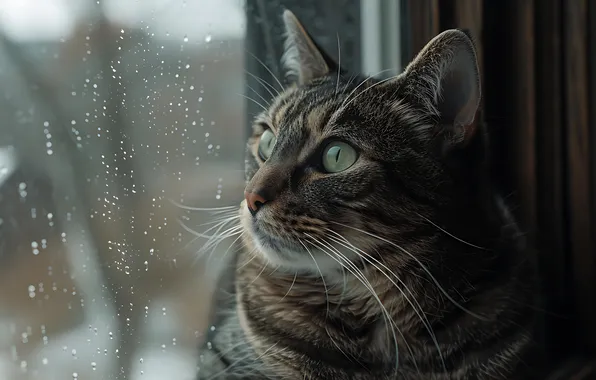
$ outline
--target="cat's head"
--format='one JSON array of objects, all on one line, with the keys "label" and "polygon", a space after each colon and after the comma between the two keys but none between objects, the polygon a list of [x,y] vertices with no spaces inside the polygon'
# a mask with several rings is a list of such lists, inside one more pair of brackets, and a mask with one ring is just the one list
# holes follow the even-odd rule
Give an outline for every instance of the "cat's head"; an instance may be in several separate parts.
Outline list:
[{"label": "cat's head", "polygon": [[248,243],[269,261],[281,268],[317,273],[335,271],[348,261],[361,261],[364,253],[374,255],[383,246],[394,245],[394,256],[405,255],[398,247],[422,246],[432,238],[428,222],[457,210],[456,204],[474,197],[474,161],[480,159],[468,150],[477,133],[475,118],[481,97],[478,67],[473,43],[465,33],[457,30],[445,31],[428,43],[401,75],[385,80],[347,74],[318,46],[291,12],[286,11],[283,16],[287,33],[286,51],[282,61],[294,84],[273,100],[267,110],[255,118],[252,137],[248,140],[245,199],[241,207],[241,217]]}]

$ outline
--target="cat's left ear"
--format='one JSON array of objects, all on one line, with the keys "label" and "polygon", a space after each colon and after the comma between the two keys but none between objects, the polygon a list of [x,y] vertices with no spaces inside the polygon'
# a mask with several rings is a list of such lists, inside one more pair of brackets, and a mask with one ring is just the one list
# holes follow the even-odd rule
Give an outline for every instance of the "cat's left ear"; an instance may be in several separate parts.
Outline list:
[{"label": "cat's left ear", "polygon": [[478,65],[475,49],[472,41],[467,34],[459,30],[448,30],[443,32],[430,41],[407,67],[402,76],[402,89],[407,93],[408,97],[421,105],[426,112],[438,119],[444,136],[448,138],[448,145],[452,146],[467,141],[475,131],[475,118],[481,99],[481,89]]},{"label": "cat's left ear", "polygon": [[286,72],[286,76],[292,82],[302,85],[311,82],[311,81],[337,72],[339,68],[333,59],[321,49],[297,18],[291,11],[285,9],[283,16],[286,32],[285,52],[282,57],[282,63]]}]

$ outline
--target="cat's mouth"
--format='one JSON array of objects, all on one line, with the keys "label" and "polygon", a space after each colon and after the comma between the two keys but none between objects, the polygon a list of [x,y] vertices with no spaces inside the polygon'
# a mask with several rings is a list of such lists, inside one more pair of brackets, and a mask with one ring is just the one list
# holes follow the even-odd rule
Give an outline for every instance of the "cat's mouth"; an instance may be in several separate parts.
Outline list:
[{"label": "cat's mouth", "polygon": [[[339,246],[330,243],[330,247],[324,251],[309,242],[309,236],[313,237],[314,232],[311,232],[302,239],[294,236],[282,236],[276,231],[280,230],[266,222],[263,214],[256,218],[246,211],[242,218],[245,232],[249,235],[254,246],[256,252],[265,258],[270,263],[280,268],[285,268],[291,271],[311,272],[317,275],[321,273],[335,273],[341,269],[340,259],[334,258],[338,254],[342,254],[343,258],[349,260],[354,258],[350,252],[339,252],[344,250]],[[329,253],[335,250],[335,254]]]},{"label": "cat's mouth", "polygon": [[253,221],[251,224],[252,229],[251,233],[255,242],[262,252],[269,254],[269,256],[277,256],[289,259],[298,255],[308,254],[305,248],[297,242],[290,241],[286,239],[273,235],[262,227],[260,223]]}]

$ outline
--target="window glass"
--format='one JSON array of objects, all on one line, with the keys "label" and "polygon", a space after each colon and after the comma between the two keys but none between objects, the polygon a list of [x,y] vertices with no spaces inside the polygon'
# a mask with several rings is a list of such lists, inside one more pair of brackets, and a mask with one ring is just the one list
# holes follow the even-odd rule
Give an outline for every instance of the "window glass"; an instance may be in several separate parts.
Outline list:
[{"label": "window glass", "polygon": [[245,11],[242,0],[0,0],[0,253],[0,379],[191,379],[196,369],[198,343],[206,330],[213,280],[230,244],[206,244],[210,232],[198,234],[212,227],[225,229],[223,216],[217,212],[191,211],[179,206],[211,208],[237,204],[242,196],[246,126],[244,88]]}]

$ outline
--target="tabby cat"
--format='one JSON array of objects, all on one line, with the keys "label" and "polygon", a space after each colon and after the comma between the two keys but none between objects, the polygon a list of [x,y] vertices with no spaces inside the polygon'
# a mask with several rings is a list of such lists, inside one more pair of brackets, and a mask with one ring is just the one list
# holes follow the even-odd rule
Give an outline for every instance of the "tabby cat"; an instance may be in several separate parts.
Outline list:
[{"label": "tabby cat", "polygon": [[430,41],[401,75],[383,80],[345,73],[316,43],[289,10],[283,16],[288,37],[283,62],[294,84],[274,99],[271,105],[254,120],[253,133],[248,142],[245,198],[239,210],[243,249],[238,256],[227,305],[218,300],[219,318],[201,353],[199,379],[537,379],[538,371],[529,359],[535,350],[533,331],[537,314],[534,270],[515,222],[490,183],[486,162],[485,131],[476,118],[481,92],[475,48],[466,33],[448,29]]}]

